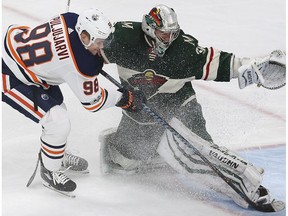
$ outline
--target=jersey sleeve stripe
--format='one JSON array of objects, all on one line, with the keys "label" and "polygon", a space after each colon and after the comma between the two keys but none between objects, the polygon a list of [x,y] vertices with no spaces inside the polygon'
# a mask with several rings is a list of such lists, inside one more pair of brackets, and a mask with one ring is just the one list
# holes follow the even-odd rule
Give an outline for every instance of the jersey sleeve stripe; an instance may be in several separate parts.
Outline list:
[{"label": "jersey sleeve stripe", "polygon": [[9,81],[9,76],[8,76],[4,74],[2,74],[2,86],[3,84],[2,88],[3,86],[3,91],[4,93],[8,92],[9,88],[10,90]]},{"label": "jersey sleeve stripe", "polygon": [[211,46],[210,51],[210,56],[208,53],[209,58],[208,63],[206,65],[205,71],[205,75],[204,80],[207,80],[209,76],[210,70],[210,65],[213,59],[214,54],[214,50]]},{"label": "jersey sleeve stripe", "polygon": [[106,89],[100,88],[101,90],[101,99],[95,106],[94,103],[91,107],[91,105],[84,105],[82,102],[83,107],[87,110],[94,112],[100,110],[102,108],[106,101],[108,96],[108,93]]}]

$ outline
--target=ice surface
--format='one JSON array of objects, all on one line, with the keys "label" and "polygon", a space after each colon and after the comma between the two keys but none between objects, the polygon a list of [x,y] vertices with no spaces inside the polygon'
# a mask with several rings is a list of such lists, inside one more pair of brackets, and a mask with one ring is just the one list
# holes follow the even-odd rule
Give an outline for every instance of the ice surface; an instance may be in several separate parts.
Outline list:
[{"label": "ice surface", "polygon": [[[76,191],[77,198],[69,199],[42,187],[39,172],[29,189],[25,186],[35,167],[39,145],[40,127],[13,110],[5,104],[2,104],[2,215],[7,216],[49,216],[53,215],[90,216],[192,216],[212,215],[217,216],[239,215],[244,216],[277,215],[285,216],[285,211],[272,214],[265,214],[239,208],[231,201],[223,196],[206,190],[171,170],[166,170],[135,176],[102,176],[99,167],[99,147],[98,136],[101,131],[111,127],[116,127],[121,117],[121,109],[113,108],[97,113],[86,112],[66,85],[61,85],[71,119],[72,129],[69,139],[69,149],[75,149],[90,162],[90,175],[74,177],[78,187]],[[79,12],[89,7],[98,7],[114,21],[123,20],[141,20],[143,14],[148,12],[156,3],[163,3],[173,7],[177,12],[180,25],[183,30],[197,38],[202,46],[210,46],[234,53],[239,57],[264,55],[275,49],[286,49],[286,39],[285,0],[219,0],[215,1],[203,0],[183,1],[164,0],[160,2],[149,0],[142,1],[128,0],[114,1],[71,0],[70,11]],[[286,200],[285,167],[286,169],[286,87],[274,92],[255,87],[239,90],[236,80],[230,83],[222,83],[195,81],[193,84],[197,93],[198,100],[202,105],[208,128],[216,143],[237,151],[254,164],[265,168],[264,183],[277,199]],[[2,0],[2,37],[7,26],[14,23],[28,25],[34,25],[58,13],[65,12],[67,0],[24,0]],[[104,66],[106,71],[115,71],[115,65]]]}]

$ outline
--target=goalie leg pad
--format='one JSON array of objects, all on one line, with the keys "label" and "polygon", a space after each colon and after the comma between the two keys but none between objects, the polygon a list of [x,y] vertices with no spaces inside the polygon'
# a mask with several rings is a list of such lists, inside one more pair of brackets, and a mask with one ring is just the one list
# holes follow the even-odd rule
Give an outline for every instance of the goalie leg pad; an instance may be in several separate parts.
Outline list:
[{"label": "goalie leg pad", "polygon": [[[173,118],[170,123],[173,128],[179,133],[216,167],[228,178],[232,180],[235,185],[252,200],[257,200],[259,196],[257,196],[257,190],[259,187],[262,180],[262,172],[259,172],[259,169],[250,164],[235,154],[226,149],[210,143],[202,139],[192,132],[177,119]],[[235,203],[245,208],[248,208],[248,203],[241,198],[233,189],[228,186],[226,182],[222,179],[205,163],[202,160],[193,150],[192,146],[188,146],[183,142],[173,135],[170,131],[166,131],[162,138],[158,148],[158,152],[167,163],[180,173],[186,174],[194,180],[228,196],[233,199]]]}]

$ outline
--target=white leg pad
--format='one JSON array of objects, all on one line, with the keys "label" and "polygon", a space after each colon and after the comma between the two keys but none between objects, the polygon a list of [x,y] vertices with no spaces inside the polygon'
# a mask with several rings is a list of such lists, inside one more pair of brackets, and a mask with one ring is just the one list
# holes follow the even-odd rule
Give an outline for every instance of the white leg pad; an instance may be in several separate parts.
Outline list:
[{"label": "white leg pad", "polygon": [[[179,133],[205,157],[227,177],[233,180],[236,186],[244,192],[249,198],[253,200],[258,198],[256,192],[262,181],[262,173],[254,166],[227,149],[208,142],[199,137],[191,131],[177,119],[173,118],[169,124]],[[194,180],[207,186],[210,188],[227,195],[235,201],[239,205],[245,208],[248,207],[248,203],[241,198],[238,194],[205,163],[202,160],[193,150],[193,148],[180,140],[167,130],[164,134],[158,148],[158,152],[171,167],[181,173],[186,174]]]}]

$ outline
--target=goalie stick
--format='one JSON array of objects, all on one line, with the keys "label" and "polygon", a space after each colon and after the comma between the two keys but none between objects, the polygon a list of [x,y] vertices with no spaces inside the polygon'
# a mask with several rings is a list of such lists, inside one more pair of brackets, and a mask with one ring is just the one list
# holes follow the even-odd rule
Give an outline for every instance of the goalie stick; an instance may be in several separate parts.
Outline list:
[{"label": "goalie stick", "polygon": [[[168,130],[175,136],[192,149],[210,168],[224,181],[238,194],[248,203],[250,207],[262,212],[275,212],[283,210],[285,206],[284,202],[280,201],[275,201],[274,199],[271,203],[262,205],[254,202],[244,193],[232,183],[231,179],[228,178],[219,170],[200,152],[189,142],[168,123],[161,117],[155,112],[145,104],[143,104],[143,111],[150,115],[158,123],[163,127]],[[119,88],[123,88],[122,84],[120,83],[111,76],[108,74],[103,70],[101,70],[100,73]]]}]

